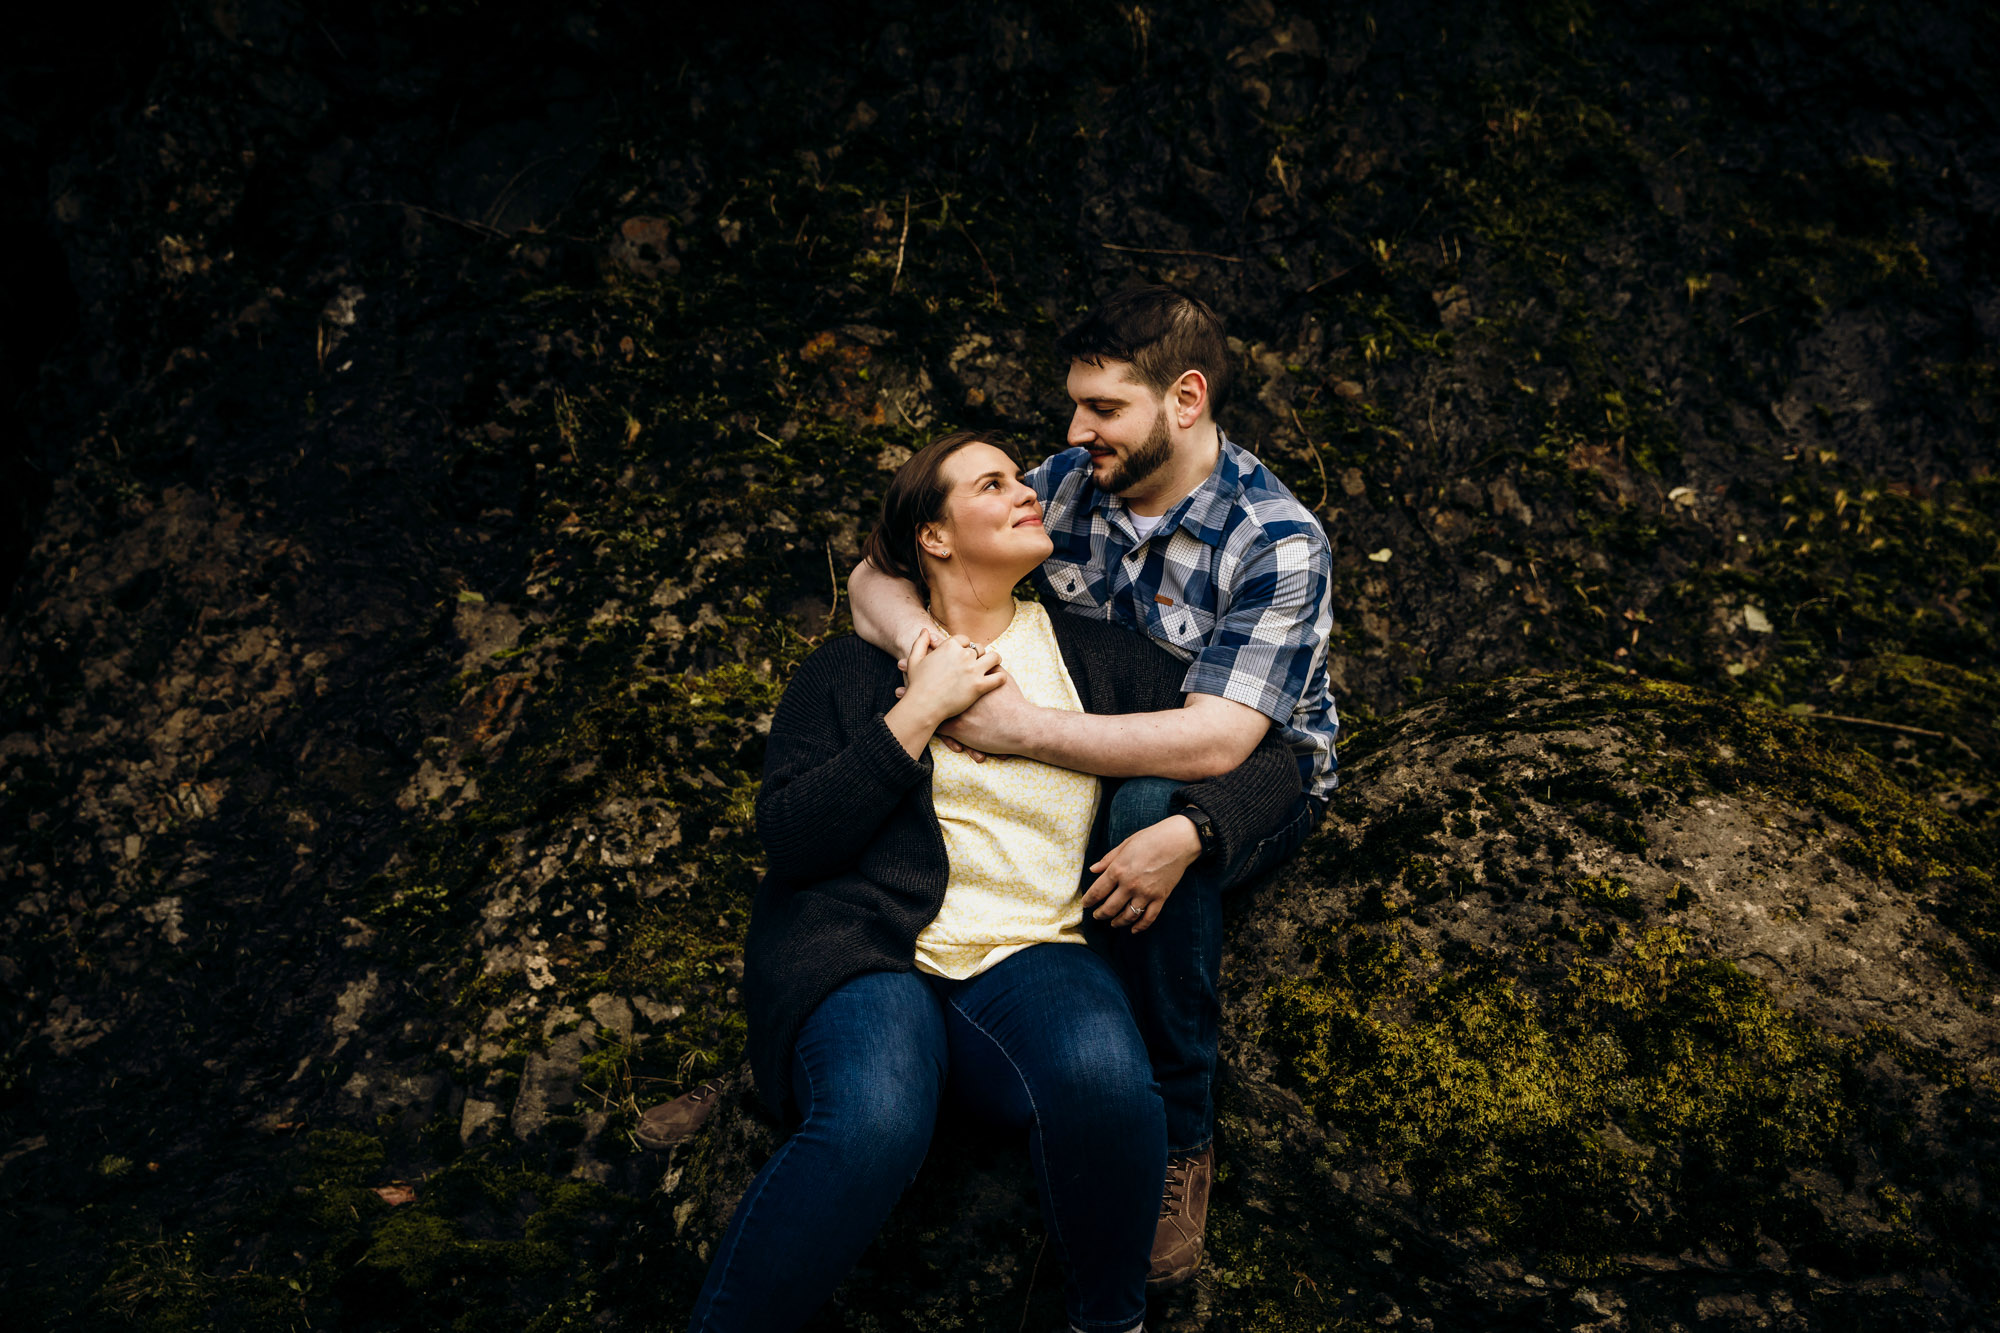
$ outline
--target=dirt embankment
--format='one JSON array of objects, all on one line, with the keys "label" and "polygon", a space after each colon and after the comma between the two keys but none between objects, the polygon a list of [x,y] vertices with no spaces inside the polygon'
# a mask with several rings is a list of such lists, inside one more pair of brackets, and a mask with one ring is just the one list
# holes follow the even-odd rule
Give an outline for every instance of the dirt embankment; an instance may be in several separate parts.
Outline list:
[{"label": "dirt embankment", "polygon": [[[882,11],[863,20],[475,5],[336,8],[243,1],[183,6],[150,34],[142,93],[22,139],[51,170],[26,212],[60,244],[78,332],[48,351],[26,427],[48,474],[0,646],[0,1194],[11,1235],[4,1301],[52,1327],[669,1327],[682,1318],[710,1241],[771,1131],[737,1107],[668,1161],[634,1150],[634,1110],[734,1063],[760,737],[793,664],[845,622],[842,582],[888,469],[932,432],[971,423],[1051,446],[1065,421],[1053,334],[1097,295],[1138,277],[1189,284],[1228,315],[1241,370],[1222,422],[1324,517],[1334,546],[1346,781],[1327,829],[1234,921],[1224,1159],[1209,1276],[1153,1313],[1165,1328],[1945,1328],[1995,1319],[1993,1083],[1996,579],[1995,21],[1979,6],[1450,6],[1396,14],[1258,4]],[[1061,1304],[1015,1153],[954,1132],[836,1311],[833,1327],[1056,1325]]]}]

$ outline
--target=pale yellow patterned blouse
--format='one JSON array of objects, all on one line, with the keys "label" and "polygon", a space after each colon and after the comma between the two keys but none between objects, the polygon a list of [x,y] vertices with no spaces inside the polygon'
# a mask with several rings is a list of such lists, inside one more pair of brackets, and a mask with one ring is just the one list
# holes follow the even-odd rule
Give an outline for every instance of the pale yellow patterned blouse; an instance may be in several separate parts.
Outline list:
[{"label": "pale yellow patterned blouse", "polygon": [[[997,755],[980,764],[933,739],[928,749],[934,764],[933,797],[949,861],[947,888],[939,913],[917,937],[915,963],[922,972],[954,979],[973,977],[1029,945],[1047,942],[1084,943],[1079,880],[1102,789],[1098,778],[1022,757]],[[1013,621],[996,641],[1004,667],[1031,702],[1043,707],[1083,712],[1045,610],[1040,604],[1017,602]]]}]

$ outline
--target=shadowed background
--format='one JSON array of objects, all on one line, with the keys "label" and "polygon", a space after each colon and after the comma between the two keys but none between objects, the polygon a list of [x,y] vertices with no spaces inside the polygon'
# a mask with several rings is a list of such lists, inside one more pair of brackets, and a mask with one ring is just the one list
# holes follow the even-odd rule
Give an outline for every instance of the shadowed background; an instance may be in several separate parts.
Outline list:
[{"label": "shadowed background", "polygon": [[[1135,280],[1183,283],[1225,314],[1241,361],[1221,422],[1323,516],[1333,543],[1344,785],[1328,824],[1282,880],[1236,906],[1213,1263],[1152,1315],[1164,1328],[1954,1328],[2000,1320],[1994,1234],[1995,759],[2000,158],[1994,18],[1975,3],[867,6],[844,11],[216,1],[44,19],[0,74],[5,619],[0,644],[0,1168],[5,1304],[53,1328],[678,1327],[728,1206],[773,1140],[734,1085],[714,1131],[668,1158],[635,1149],[633,1114],[740,1059],[740,945],[760,854],[748,826],[768,717],[796,661],[847,623],[843,584],[890,469],[933,433],[978,425],[1051,449],[1068,419],[1053,337],[1096,298]],[[1054,1328],[1062,1310],[1016,1148],[953,1131],[824,1328]]]}]

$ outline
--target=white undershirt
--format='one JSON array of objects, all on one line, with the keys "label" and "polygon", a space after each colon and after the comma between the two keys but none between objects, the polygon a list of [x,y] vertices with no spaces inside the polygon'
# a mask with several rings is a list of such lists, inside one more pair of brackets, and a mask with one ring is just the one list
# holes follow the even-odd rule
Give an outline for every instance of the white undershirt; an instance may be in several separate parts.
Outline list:
[{"label": "white undershirt", "polygon": [[1156,516],[1142,516],[1128,509],[1127,515],[1136,532],[1139,542],[1144,543],[1163,521],[1166,516],[1164,513]]}]

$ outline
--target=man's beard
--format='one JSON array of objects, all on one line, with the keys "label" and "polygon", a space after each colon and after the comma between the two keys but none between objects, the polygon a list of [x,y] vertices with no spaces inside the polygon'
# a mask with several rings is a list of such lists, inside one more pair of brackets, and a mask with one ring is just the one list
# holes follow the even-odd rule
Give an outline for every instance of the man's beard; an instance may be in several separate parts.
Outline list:
[{"label": "man's beard", "polygon": [[1141,484],[1162,468],[1172,457],[1172,448],[1163,411],[1157,415],[1151,432],[1135,451],[1126,456],[1102,485],[1105,491],[1120,495]]}]

